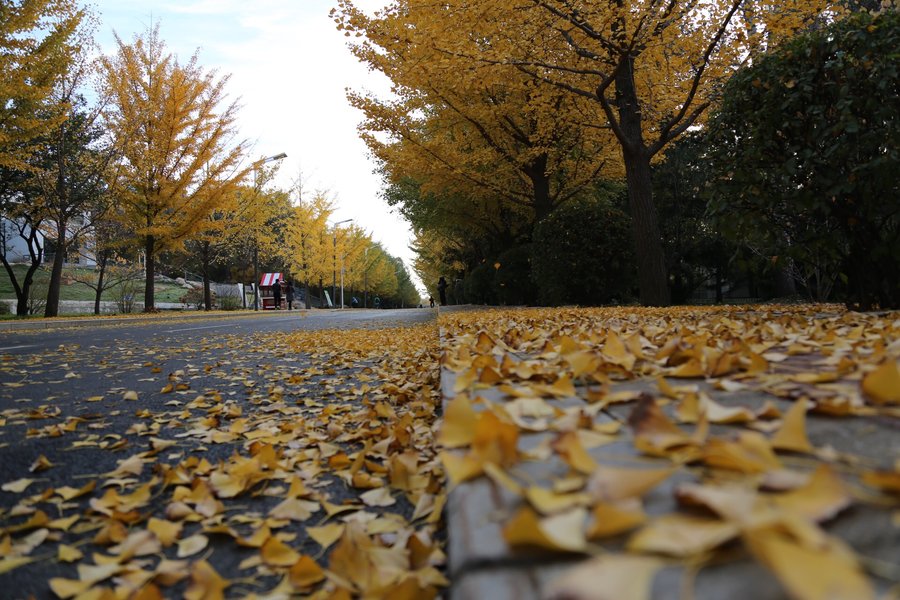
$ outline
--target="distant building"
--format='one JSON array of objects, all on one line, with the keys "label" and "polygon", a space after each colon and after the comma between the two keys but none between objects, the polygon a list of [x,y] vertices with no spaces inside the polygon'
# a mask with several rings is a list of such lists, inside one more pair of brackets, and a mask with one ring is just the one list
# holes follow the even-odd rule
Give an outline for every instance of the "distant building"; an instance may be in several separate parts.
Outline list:
[{"label": "distant building", "polygon": [[[20,234],[20,229],[16,222],[5,217],[0,217],[0,253],[9,263],[31,263],[31,258],[27,241]],[[65,263],[91,267],[96,265],[95,257],[92,246],[92,238],[87,232],[82,232],[76,240],[70,240]],[[43,248],[43,263],[53,263],[57,246],[55,242],[54,231],[47,227],[41,227],[35,233],[36,242]],[[70,230],[71,234],[81,229],[84,223],[82,218],[73,219]],[[27,236],[31,232],[26,226],[25,232]]]}]

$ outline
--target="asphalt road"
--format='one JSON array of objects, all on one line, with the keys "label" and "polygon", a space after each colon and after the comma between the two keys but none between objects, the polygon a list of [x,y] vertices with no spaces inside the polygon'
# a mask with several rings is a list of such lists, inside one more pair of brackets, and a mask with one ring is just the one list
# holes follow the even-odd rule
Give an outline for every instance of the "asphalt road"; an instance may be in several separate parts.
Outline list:
[{"label": "asphalt road", "polygon": [[[155,318],[147,321],[24,331],[0,331],[0,485],[28,477],[36,480],[26,493],[0,492],[0,544],[6,531],[16,543],[22,539],[21,527],[30,514],[18,514],[30,493],[64,486],[77,487],[116,470],[124,459],[148,449],[148,431],[161,438],[179,439],[177,447],[168,453],[174,464],[192,455],[201,455],[210,462],[224,461],[241,450],[241,442],[215,444],[181,434],[200,418],[186,409],[198,394],[219,396],[254,420],[253,407],[265,406],[273,384],[307,372],[294,405],[299,404],[301,396],[320,400],[359,385],[355,377],[364,364],[332,370],[315,356],[315,348],[299,349],[281,344],[292,332],[313,330],[372,329],[434,323],[437,338],[436,312],[428,309],[372,310],[269,312],[227,317]],[[33,552],[39,561],[0,574],[0,598],[53,598],[47,583],[51,577],[76,578],[74,565],[55,560],[46,544]],[[208,560],[221,574],[233,573],[250,552],[231,543],[215,544],[216,550]],[[50,519],[88,511],[87,499],[102,495],[99,485],[96,492],[67,505],[54,506]],[[302,527],[297,530],[296,550],[315,556],[319,546],[304,537]],[[360,492],[338,484],[330,492],[332,502],[340,503]],[[252,499],[253,514],[264,514],[276,500],[262,496]],[[272,582],[260,580],[228,595],[258,593]],[[391,510],[408,516],[414,508],[401,497]],[[66,544],[80,540],[69,532],[50,532]],[[167,384],[182,386],[180,393],[161,393]],[[186,582],[165,593],[180,595]],[[86,555],[97,547],[90,543],[82,547]],[[50,468],[35,467],[43,459]],[[359,445],[349,444],[348,453]]]}]

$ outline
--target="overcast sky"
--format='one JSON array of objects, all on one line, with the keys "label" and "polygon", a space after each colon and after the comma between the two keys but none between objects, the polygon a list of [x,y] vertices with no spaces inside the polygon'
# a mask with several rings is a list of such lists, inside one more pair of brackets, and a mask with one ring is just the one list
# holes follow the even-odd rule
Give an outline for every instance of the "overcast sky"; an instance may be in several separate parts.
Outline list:
[{"label": "overcast sky", "polygon": [[[350,54],[343,33],[337,31],[328,14],[335,0],[182,0],[176,1],[94,0],[101,22],[98,38],[105,54],[115,51],[113,30],[127,43],[154,23],[160,23],[160,35],[169,50],[185,61],[199,49],[199,63],[207,70],[216,69],[221,75],[230,74],[228,93],[242,105],[238,122],[242,136],[254,142],[254,158],[287,152],[275,184],[287,189],[302,170],[308,190],[328,190],[338,206],[332,222],[348,219],[363,227],[393,255],[402,257],[411,273],[410,231],[407,223],[392,213],[380,197],[381,181],[356,130],[362,115],[347,103],[345,87],[387,94],[389,87],[385,78],[371,73]],[[381,0],[360,0],[360,7],[375,9],[385,5]]]}]

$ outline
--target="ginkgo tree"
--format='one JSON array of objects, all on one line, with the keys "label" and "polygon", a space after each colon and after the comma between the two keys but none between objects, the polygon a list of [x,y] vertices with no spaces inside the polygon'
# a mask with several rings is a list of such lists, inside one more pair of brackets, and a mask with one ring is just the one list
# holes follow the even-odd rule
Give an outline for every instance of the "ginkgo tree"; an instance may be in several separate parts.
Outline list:
[{"label": "ginkgo tree", "polygon": [[202,70],[195,53],[185,64],[167,50],[157,26],[136,37],[128,44],[116,35],[116,53],[101,60],[104,81],[109,93],[106,120],[121,158],[122,172],[114,191],[120,199],[126,218],[143,241],[146,260],[145,312],[154,310],[154,282],[157,258],[161,252],[178,248],[202,227],[207,216],[220,205],[253,168],[242,163],[247,145],[236,138],[235,122],[238,106],[233,102],[227,105],[225,86],[229,77],[217,78],[216,73]]},{"label": "ginkgo tree", "polygon": [[0,83],[0,166],[20,170],[30,170],[27,160],[37,139],[49,133],[66,119],[65,104],[53,92],[58,81],[68,70],[77,52],[80,40],[76,34],[85,15],[84,11],[75,0],[13,0],[0,3],[0,70],[3,74]]},{"label": "ginkgo tree", "polygon": [[[391,30],[400,37],[398,44],[424,45],[427,50],[457,64],[464,57],[473,68],[483,64],[515,67],[520,73],[587,101],[594,108],[581,119],[584,127],[610,128],[619,147],[627,185],[638,269],[641,303],[661,306],[669,301],[665,263],[651,181],[651,161],[692,125],[700,123],[723,83],[740,64],[813,22],[838,15],[840,9],[830,0],[810,0],[801,4],[790,0],[714,0],[688,3],[629,0],[589,3],[560,0],[448,0],[439,4],[424,0],[397,0],[378,14],[385,18],[412,18],[407,27]],[[353,16],[351,0],[341,3],[344,14]]]},{"label": "ginkgo tree", "polygon": [[292,208],[293,213],[288,223],[285,233],[285,243],[282,248],[284,261],[291,273],[300,278],[303,283],[306,308],[310,308],[310,282],[319,282],[320,286],[326,277],[326,267],[330,253],[330,238],[327,234],[328,221],[334,210],[333,203],[326,193],[319,191],[309,200],[302,200]]},{"label": "ginkgo tree", "polygon": [[537,81],[510,65],[475,63],[467,57],[442,52],[428,40],[429,30],[417,27],[435,14],[432,6],[405,2],[403,10],[389,10],[370,16],[346,1],[333,13],[339,28],[365,37],[351,48],[359,59],[392,80],[394,97],[385,100],[372,94],[350,93],[351,102],[367,116],[360,128],[362,136],[383,164],[385,177],[392,185],[409,178],[420,182],[422,195],[437,194],[446,200],[476,198],[487,201],[485,208],[494,213],[500,208],[519,212],[532,224],[577,195],[601,175],[619,166],[612,153],[615,148],[609,129],[582,126],[579,121],[591,105],[554,87]]}]

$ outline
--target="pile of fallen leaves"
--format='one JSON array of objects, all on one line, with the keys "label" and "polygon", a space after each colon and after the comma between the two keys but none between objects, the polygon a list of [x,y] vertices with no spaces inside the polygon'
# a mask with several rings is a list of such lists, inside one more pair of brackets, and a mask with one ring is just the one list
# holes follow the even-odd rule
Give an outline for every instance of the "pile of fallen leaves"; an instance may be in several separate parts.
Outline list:
[{"label": "pile of fallen leaves", "polygon": [[[21,477],[1,483],[5,508],[0,509],[0,575],[32,569],[38,575],[58,573],[46,583],[58,598],[160,598],[180,595],[191,600],[229,597],[393,598],[431,598],[447,583],[440,568],[445,560],[438,535],[444,496],[443,471],[436,455],[433,426],[440,409],[437,340],[433,326],[363,330],[299,332],[277,337],[228,338],[215,344],[228,355],[205,364],[195,356],[166,374],[161,365],[180,361],[172,349],[130,349],[122,351],[151,382],[163,377],[164,383],[150,397],[127,387],[115,387],[106,395],[81,400],[99,408],[114,398],[131,406],[135,417],[127,431],[115,431],[105,419],[122,411],[106,409],[88,417],[66,414],[75,403],[62,392],[45,405],[3,410],[0,427],[72,452],[116,453],[116,467],[103,473],[61,473],[64,466],[42,455]],[[52,363],[66,376],[81,377],[75,352],[61,348],[58,357],[3,359],[3,373],[34,377],[36,365]],[[86,360],[103,368],[108,358],[91,354]],[[48,486],[46,475],[54,475],[68,484]],[[193,389],[198,381],[206,382],[201,392]]]},{"label": "pile of fallen leaves", "polygon": [[[692,574],[733,559],[750,559],[770,570],[791,597],[816,600],[875,598],[875,588],[900,587],[900,461],[896,437],[882,436],[861,456],[823,439],[817,446],[809,440],[807,419],[843,419],[847,426],[878,422],[890,433],[900,418],[900,314],[848,313],[835,306],[722,307],[722,308],[510,310],[479,311],[442,316],[443,367],[454,376],[453,392],[440,433],[441,457],[453,486],[468,481],[487,481],[513,498],[498,517],[503,537],[511,552],[528,547],[552,554],[594,556],[546,587],[545,596],[563,598],[649,598],[656,573],[675,564]],[[828,529],[828,522],[853,505],[867,511],[887,511],[892,556],[886,560],[863,556]],[[528,463],[559,464],[555,477],[537,481]],[[651,498],[655,512],[644,510]]]}]

